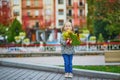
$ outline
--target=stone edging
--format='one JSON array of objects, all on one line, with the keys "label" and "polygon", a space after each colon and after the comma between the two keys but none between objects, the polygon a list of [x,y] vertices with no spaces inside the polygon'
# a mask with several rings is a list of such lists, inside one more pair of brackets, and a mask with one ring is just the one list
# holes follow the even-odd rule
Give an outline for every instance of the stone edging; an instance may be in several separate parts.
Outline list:
[{"label": "stone edging", "polygon": [[[45,65],[35,64],[27,63],[13,62],[4,61],[0,61],[0,65],[4,66],[8,66],[22,68],[32,69],[37,70],[48,71],[53,72],[64,73],[64,68],[62,67],[53,66],[49,65]],[[78,69],[73,69],[73,74],[85,76],[93,77],[102,78],[111,79],[120,80],[120,74],[116,73],[105,72],[97,71],[88,70]]]}]

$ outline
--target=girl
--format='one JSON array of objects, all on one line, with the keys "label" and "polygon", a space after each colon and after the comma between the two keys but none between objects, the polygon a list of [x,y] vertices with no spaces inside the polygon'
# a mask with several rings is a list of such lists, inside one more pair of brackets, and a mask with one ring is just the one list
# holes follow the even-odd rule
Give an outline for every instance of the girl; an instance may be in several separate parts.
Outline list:
[{"label": "girl", "polygon": [[[69,77],[72,78],[73,77],[72,70],[72,64],[73,54],[75,53],[74,46],[71,45],[72,41],[70,38],[66,39],[64,39],[62,35],[60,41],[61,45],[61,51],[64,61],[65,73],[65,77]],[[62,29],[62,33],[63,34],[63,32],[65,32],[69,30],[69,31],[73,31],[73,28],[71,23],[70,22],[66,22]]]}]

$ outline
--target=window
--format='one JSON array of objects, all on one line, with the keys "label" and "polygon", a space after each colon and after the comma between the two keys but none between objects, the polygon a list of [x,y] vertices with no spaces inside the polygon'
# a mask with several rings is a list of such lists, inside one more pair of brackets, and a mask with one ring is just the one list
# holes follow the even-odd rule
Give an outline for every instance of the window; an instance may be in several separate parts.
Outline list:
[{"label": "window", "polygon": [[70,19],[69,20],[72,24],[72,20]]},{"label": "window", "polygon": [[83,10],[81,9],[78,11],[80,12],[80,16],[82,16],[83,12]]},{"label": "window", "polygon": [[68,2],[71,7],[71,0],[67,0],[70,2]]},{"label": "window", "polygon": [[47,5],[51,5],[51,0],[45,0],[45,4]]},{"label": "window", "polygon": [[69,14],[67,15],[72,16],[72,10],[69,10]]},{"label": "window", "polygon": [[35,0],[34,4],[35,6],[39,6],[39,4],[38,0]]},{"label": "window", "polygon": [[35,16],[38,16],[39,14],[39,10],[35,10]]},{"label": "window", "polygon": [[58,0],[58,4],[63,4],[63,1],[65,0]]},{"label": "window", "polygon": [[32,5],[31,4],[30,0],[26,0],[26,5],[28,6]]},{"label": "window", "polygon": [[81,7],[83,4],[83,2],[80,1],[79,4]]},{"label": "window", "polygon": [[20,11],[18,10],[20,9],[14,9],[13,12],[14,16],[19,16]]},{"label": "window", "polygon": [[39,27],[39,21],[35,21],[35,28],[38,29]]},{"label": "window", "polygon": [[13,0],[13,5],[19,5],[19,0]]},{"label": "window", "polygon": [[29,16],[31,16],[31,11],[29,9],[27,12],[28,17]]},{"label": "window", "polygon": [[59,9],[58,12],[59,15],[63,15],[64,13],[63,9]]},{"label": "window", "polygon": [[59,20],[59,26],[63,26],[64,20]]},{"label": "window", "polygon": [[46,15],[51,15],[51,9],[46,9],[45,12]]}]

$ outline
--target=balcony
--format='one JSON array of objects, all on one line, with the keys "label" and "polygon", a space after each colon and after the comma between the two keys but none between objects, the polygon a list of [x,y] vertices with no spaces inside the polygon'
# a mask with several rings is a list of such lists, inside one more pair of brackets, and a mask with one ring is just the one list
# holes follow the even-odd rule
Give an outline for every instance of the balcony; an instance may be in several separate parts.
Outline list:
[{"label": "balcony", "polygon": [[65,14],[67,15],[67,19],[72,19],[73,17],[73,15],[71,14]]},{"label": "balcony", "polygon": [[66,6],[68,10],[69,9],[73,8],[73,5],[66,4],[68,5]]},{"label": "balcony", "polygon": [[81,9],[85,8],[85,5],[79,5],[78,8]]},{"label": "balcony", "polygon": [[42,3],[41,5],[37,6],[26,6],[28,5],[22,6],[22,9],[42,9],[43,7]]},{"label": "balcony", "polygon": [[25,18],[33,20],[39,20],[37,19],[42,20],[43,20],[43,16],[42,15],[40,16],[31,15],[27,16],[22,16],[23,20]]}]

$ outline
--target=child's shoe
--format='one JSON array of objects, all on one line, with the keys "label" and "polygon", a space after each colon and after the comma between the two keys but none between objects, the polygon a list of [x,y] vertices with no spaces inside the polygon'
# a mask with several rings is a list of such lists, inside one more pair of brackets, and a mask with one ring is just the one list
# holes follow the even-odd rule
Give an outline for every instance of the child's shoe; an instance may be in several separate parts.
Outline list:
[{"label": "child's shoe", "polygon": [[69,77],[69,73],[65,73],[65,75],[64,75],[66,78]]},{"label": "child's shoe", "polygon": [[71,78],[73,77],[73,74],[71,73],[69,73],[68,77]]}]

